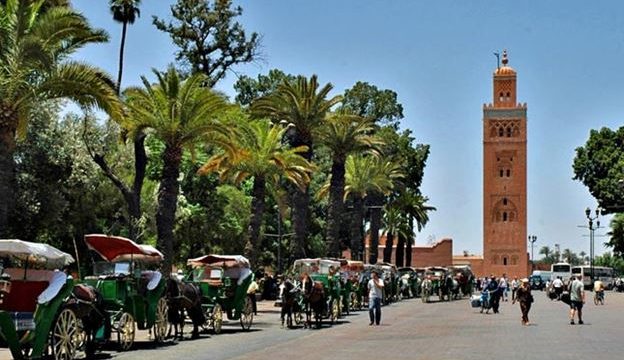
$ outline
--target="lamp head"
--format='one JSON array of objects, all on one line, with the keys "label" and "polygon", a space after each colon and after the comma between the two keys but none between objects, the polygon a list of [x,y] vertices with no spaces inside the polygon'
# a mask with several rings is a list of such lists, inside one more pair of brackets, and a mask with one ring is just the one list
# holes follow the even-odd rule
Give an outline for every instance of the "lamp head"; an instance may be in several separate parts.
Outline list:
[{"label": "lamp head", "polygon": [[585,211],[586,217],[587,215],[588,219],[591,213],[591,211],[589,207],[587,207]]}]

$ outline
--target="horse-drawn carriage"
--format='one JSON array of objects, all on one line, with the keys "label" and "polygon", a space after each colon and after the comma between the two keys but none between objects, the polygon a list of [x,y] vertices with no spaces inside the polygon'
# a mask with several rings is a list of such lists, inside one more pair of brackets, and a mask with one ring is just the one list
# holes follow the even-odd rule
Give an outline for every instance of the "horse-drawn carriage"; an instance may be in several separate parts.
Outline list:
[{"label": "horse-drawn carriage", "polygon": [[[294,261],[293,269],[296,276],[301,277],[304,273],[308,274],[313,281],[322,286],[322,297],[324,302],[322,307],[314,309],[318,319],[320,317],[329,318],[332,323],[336,321],[341,316],[341,284],[339,271],[341,266],[341,262],[333,260],[315,258],[317,259],[299,259]],[[314,304],[310,304],[312,308]],[[320,310],[319,314],[316,310]]]},{"label": "horse-drawn carriage", "polygon": [[363,302],[363,293],[366,292],[366,286],[360,283],[360,278],[361,274],[364,270],[364,265],[363,261],[347,260],[345,264],[341,264],[341,276],[343,280],[344,287],[347,289],[344,293],[348,294],[346,298],[343,294],[343,307],[347,307],[347,313],[352,310],[354,311],[361,310]]},{"label": "horse-drawn carriage", "polygon": [[408,298],[415,297],[419,292],[421,280],[418,276],[418,274],[414,268],[410,267],[403,267],[398,269],[398,275],[399,297],[404,298]]},{"label": "horse-drawn carriage", "polygon": [[427,283],[423,280],[422,292],[423,302],[429,302],[430,295],[437,295],[440,301],[444,301],[445,297],[449,302],[451,298],[452,278],[450,278],[448,269],[444,267],[428,267],[425,271],[425,276],[430,282],[430,286],[423,286]]},{"label": "horse-drawn carriage", "polygon": [[85,283],[97,289],[103,299],[103,304],[108,318],[94,336],[97,342],[110,342],[114,332],[120,350],[124,351],[130,349],[134,343],[136,330],[150,330],[156,343],[162,343],[165,339],[169,325],[168,320],[168,305],[165,292],[166,288],[166,281],[157,270],[149,270],[159,266],[163,259],[162,253],[148,245],[140,245],[126,238],[106,235],[93,234],[84,236],[87,247],[99,255],[103,261],[94,262],[94,275],[85,277]]},{"label": "horse-drawn carriage", "polygon": [[239,320],[243,330],[249,330],[252,324],[254,311],[251,297],[247,292],[254,278],[249,262],[245,257],[238,255],[206,255],[186,261],[193,269],[188,280],[198,286],[201,293],[201,304],[206,320],[206,327],[210,328],[217,334],[221,332],[224,312],[229,320]]},{"label": "horse-drawn carriage", "polygon": [[473,274],[470,265],[461,265],[459,266],[454,266],[449,269],[453,272],[454,278],[457,282],[459,287],[458,292],[463,296],[468,296],[472,295],[473,291],[474,274]]},{"label": "horse-drawn carriage", "polygon": [[8,347],[14,359],[40,359],[49,354],[55,359],[73,360],[79,348],[86,345],[86,338],[81,316],[90,310],[92,305],[86,301],[79,304],[75,301],[73,279],[62,271],[57,270],[74,262],[73,257],[49,245],[15,240],[0,240],[0,347]]},{"label": "horse-drawn carriage", "polygon": [[397,271],[397,267],[393,264],[387,263],[379,263],[375,265],[380,272],[381,272],[380,277],[384,282],[383,297],[383,304],[388,304],[399,299],[399,279]]}]

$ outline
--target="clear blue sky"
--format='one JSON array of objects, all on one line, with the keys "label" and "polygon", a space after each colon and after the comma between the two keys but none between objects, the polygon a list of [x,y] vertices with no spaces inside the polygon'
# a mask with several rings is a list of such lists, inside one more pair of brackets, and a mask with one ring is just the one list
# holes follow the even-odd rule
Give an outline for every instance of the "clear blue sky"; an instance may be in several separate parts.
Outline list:
[{"label": "clear blue sky", "polygon": [[[432,145],[422,190],[438,209],[417,239],[422,245],[431,237],[453,237],[455,254],[465,250],[480,254],[482,249],[482,103],[491,102],[492,73],[497,63],[493,51],[508,49],[511,66],[518,71],[518,102],[528,102],[528,233],[538,235],[536,246],[559,244],[576,252],[589,250],[587,231],[576,226],[586,224],[584,209],[597,204],[583,185],[573,180],[571,166],[575,148],[585,143],[590,129],[605,126],[615,128],[624,125],[624,2],[616,0],[596,2],[578,1],[423,1],[250,0],[234,2],[245,8],[241,21],[248,32],[255,31],[263,35],[264,61],[235,68],[238,73],[255,76],[275,67],[292,74],[318,74],[321,81],[333,83],[337,94],[360,80],[396,91],[405,110],[404,128],[411,128],[418,141]],[[174,60],[175,49],[167,35],[156,30],[151,21],[152,15],[168,17],[172,0],[143,0],[141,18],[129,28],[123,85],[138,84],[140,75],[150,74],[150,68],[162,69]],[[86,47],[76,57],[98,65],[115,75],[121,26],[112,21],[106,0],[74,0],[75,6],[86,15],[95,26],[106,29],[112,35],[110,44]],[[232,96],[236,75],[232,73],[216,87]],[[597,238],[597,254],[603,251],[601,244],[607,238]]]}]

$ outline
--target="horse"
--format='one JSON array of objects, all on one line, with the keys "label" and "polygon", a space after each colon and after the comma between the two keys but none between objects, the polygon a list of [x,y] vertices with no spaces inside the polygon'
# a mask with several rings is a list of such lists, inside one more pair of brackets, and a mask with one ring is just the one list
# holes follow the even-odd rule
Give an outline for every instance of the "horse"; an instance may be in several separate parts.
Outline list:
[{"label": "horse", "polygon": [[75,284],[66,305],[72,309],[80,320],[82,333],[83,337],[79,346],[84,346],[84,350],[87,358],[92,358],[96,351],[97,347],[95,336],[100,328],[104,327],[104,338],[109,339],[111,330],[110,325],[110,317],[104,306],[104,300],[102,294],[95,288],[91,286],[83,284]]},{"label": "horse", "polygon": [[[183,329],[185,318],[185,311],[191,319],[193,324],[193,330],[191,338],[194,339],[199,338],[199,328],[206,320],[201,304],[201,291],[196,285],[189,283],[184,283],[170,277],[167,281],[165,294],[168,304],[168,319],[174,330],[174,337],[179,337],[182,341],[183,337]],[[168,336],[171,336],[171,329],[170,327]]]},{"label": "horse", "polygon": [[298,305],[297,298],[300,293],[301,289],[290,281],[288,280],[279,285],[279,296],[281,303],[281,325],[283,328],[285,320],[288,328],[292,328],[293,324],[293,312],[297,311]]},{"label": "horse", "polygon": [[304,285],[304,295],[306,303],[306,318],[305,327],[311,327],[311,322],[312,312],[314,316],[316,328],[321,328],[323,314],[327,311],[326,298],[324,291],[323,284],[320,282],[313,281],[308,285],[307,281]]},{"label": "horse", "polygon": [[441,301],[445,301],[444,300],[446,296],[446,301],[450,301],[452,300],[453,292],[453,280],[451,276],[447,275],[446,277],[440,280],[440,284],[439,295]]},{"label": "horse", "polygon": [[433,290],[433,284],[430,278],[427,278],[421,282],[421,296],[422,300],[424,303],[428,303]]}]

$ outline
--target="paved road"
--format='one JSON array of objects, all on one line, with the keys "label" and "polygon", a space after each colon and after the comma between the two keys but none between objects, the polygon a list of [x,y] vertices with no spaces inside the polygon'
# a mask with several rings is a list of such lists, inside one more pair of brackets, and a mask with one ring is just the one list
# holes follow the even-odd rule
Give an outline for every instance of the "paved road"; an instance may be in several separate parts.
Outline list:
[{"label": "paved road", "polygon": [[204,335],[198,340],[189,340],[154,349],[148,341],[137,342],[137,350],[124,353],[105,351],[97,358],[120,360],[143,359],[155,360],[166,359],[255,359],[259,360],[290,359],[304,360],[311,359],[429,359],[441,360],[448,359],[584,359],[595,357],[601,359],[620,359],[624,353],[624,294],[608,292],[605,306],[585,305],[585,325],[569,325],[566,304],[548,301],[542,293],[535,292],[536,301],[530,315],[532,326],[521,326],[519,306],[502,302],[500,314],[482,314],[470,307],[467,300],[444,303],[423,304],[420,300],[409,300],[383,308],[382,327],[369,327],[366,312],[348,316],[340,324],[318,330],[286,330],[279,327],[279,313],[265,304],[253,327],[254,331],[242,332],[237,324],[224,328],[224,334],[213,336]]}]

